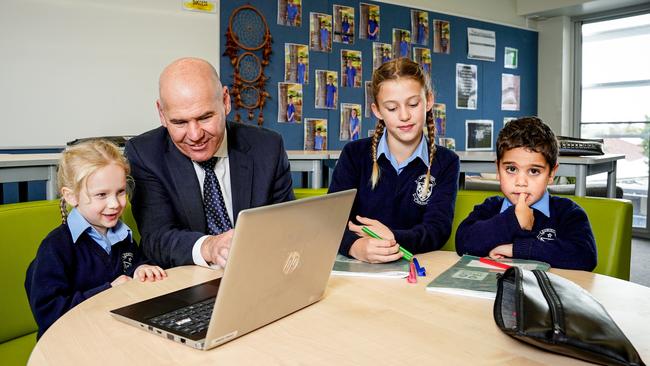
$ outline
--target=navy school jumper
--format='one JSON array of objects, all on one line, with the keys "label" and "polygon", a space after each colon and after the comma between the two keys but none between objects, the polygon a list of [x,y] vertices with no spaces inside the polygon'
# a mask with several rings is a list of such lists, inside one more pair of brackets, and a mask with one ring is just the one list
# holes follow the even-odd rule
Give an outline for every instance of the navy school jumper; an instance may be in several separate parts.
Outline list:
[{"label": "navy school jumper", "polygon": [[80,235],[76,243],[74,243],[68,225],[62,224],[51,232],[42,242],[35,258],[28,268],[25,283],[28,299],[38,327],[38,339],[61,316],[76,305],[102,291],[111,287],[111,282],[121,275],[133,276],[135,269],[145,262],[139,249],[129,234],[123,241],[112,245],[110,255],[85,232]]},{"label": "navy school jumper", "polygon": [[[381,155],[378,159],[380,170],[380,176],[377,186],[372,190],[370,180],[372,171],[371,138],[346,143],[335,168],[328,192],[335,192],[353,188],[358,189],[349,219],[356,223],[356,215],[378,220],[388,227],[393,233],[398,244],[415,254],[440,249],[447,241],[451,232],[460,167],[458,157],[453,151],[437,145],[437,152],[431,164],[431,176],[428,194],[424,195],[424,200],[417,194],[417,190],[423,191],[427,165],[418,158],[409,163],[399,175],[385,156]],[[358,236],[346,227],[339,250],[341,254],[349,256],[349,250]]]},{"label": "navy school jumper", "polygon": [[554,268],[573,269],[591,271],[597,266],[597,254],[594,237],[585,211],[574,202],[566,198],[553,196],[549,196],[549,207],[550,217],[547,217],[541,212],[533,208],[534,224],[530,231],[521,228],[516,218],[514,205],[500,213],[504,197],[497,196],[486,199],[482,204],[475,206],[473,211],[459,226],[456,233],[456,250],[459,255],[468,254],[478,256],[487,256],[491,249],[502,244],[513,244],[513,258],[538,260],[548,263]]}]

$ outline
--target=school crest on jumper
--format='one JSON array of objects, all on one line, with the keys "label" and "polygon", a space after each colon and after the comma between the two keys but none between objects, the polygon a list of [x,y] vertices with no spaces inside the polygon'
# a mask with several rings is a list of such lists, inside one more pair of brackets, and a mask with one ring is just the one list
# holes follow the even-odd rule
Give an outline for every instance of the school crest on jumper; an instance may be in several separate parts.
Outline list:
[{"label": "school crest on jumper", "polygon": [[122,253],[122,257],[123,271],[124,273],[128,272],[129,268],[131,268],[134,256],[132,252],[124,252],[126,253]]},{"label": "school crest on jumper", "polygon": [[425,184],[426,174],[425,174],[418,177],[415,181],[416,185],[416,189],[414,195],[413,193],[414,202],[420,205],[425,205],[427,204],[432,193],[433,188],[436,184],[435,177],[431,176],[429,178],[429,184],[427,189],[425,193]]},{"label": "school crest on jumper", "polygon": [[554,241],[557,238],[555,229],[550,228],[546,228],[539,231],[538,236],[537,234],[537,239],[544,242]]}]

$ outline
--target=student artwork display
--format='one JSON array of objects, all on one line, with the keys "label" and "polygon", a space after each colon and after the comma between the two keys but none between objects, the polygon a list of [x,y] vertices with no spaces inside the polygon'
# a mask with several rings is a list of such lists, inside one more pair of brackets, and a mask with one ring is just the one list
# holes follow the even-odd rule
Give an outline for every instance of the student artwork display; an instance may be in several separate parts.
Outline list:
[{"label": "student artwork display", "polygon": [[378,40],[380,36],[380,7],[376,5],[364,3],[360,3],[360,15],[359,34],[359,38],[374,41]]},{"label": "student artwork display", "polygon": [[461,109],[477,109],[477,93],[478,89],[477,74],[477,65],[463,64],[458,63],[456,66],[456,108]]},{"label": "student artwork display", "polygon": [[433,20],[434,36],[434,44],[433,51],[436,53],[441,53],[448,54],[451,52],[450,37],[451,34],[450,29],[450,23],[447,21],[437,20]]},{"label": "student artwork display", "polygon": [[331,52],[332,42],[332,16],[328,14],[312,12],[310,15],[310,46],[311,50],[325,52]]},{"label": "student artwork display", "polygon": [[361,129],[361,105],[357,104],[341,103],[340,122],[340,127],[339,140],[344,141],[348,140],[353,141],[360,139]]},{"label": "student artwork display", "polygon": [[456,148],[455,139],[450,137],[438,137],[438,145],[443,146],[451,150],[455,150]]},{"label": "student artwork display", "polygon": [[518,51],[516,48],[506,47],[504,49],[504,67],[510,69],[516,69],[518,66]]},{"label": "student artwork display", "polygon": [[489,151],[493,150],[493,120],[466,120],[466,151]]},{"label": "student artwork display", "polygon": [[354,8],[340,5],[333,5],[334,23],[334,42],[349,44],[354,44],[355,32],[355,15]]},{"label": "student artwork display", "polygon": [[372,81],[365,81],[364,86],[365,93],[364,94],[365,107],[364,112],[364,117],[368,118],[372,116],[371,109],[371,104],[374,103],[374,99],[372,91]]},{"label": "student artwork display", "polygon": [[301,25],[302,17],[302,7],[301,0],[278,0],[278,9],[277,24],[281,25],[298,27]]},{"label": "student artwork display", "polygon": [[289,43],[285,43],[285,74],[284,81],[302,84],[309,84],[309,51],[307,45]]},{"label": "student artwork display", "polygon": [[429,35],[429,26],[428,13],[427,11],[411,10],[411,31],[413,35],[414,39],[413,43],[420,45],[428,45]]},{"label": "student artwork display", "polygon": [[303,101],[302,84],[294,83],[282,83],[278,83],[278,122],[300,123],[302,119]]},{"label": "student artwork display", "polygon": [[431,76],[431,52],[429,48],[413,47],[413,60],[418,63],[425,73]]},{"label": "student artwork display", "polygon": [[347,87],[354,87],[359,88],[361,87],[362,69],[362,56],[361,51],[353,50],[344,50],[341,51],[340,65],[341,63],[342,86]]},{"label": "student artwork display", "polygon": [[[264,123],[263,110],[266,99],[269,95],[265,88],[268,77],[264,74],[264,69],[269,63],[271,52],[272,38],[264,16],[253,6],[246,5],[235,9],[230,17],[226,34],[226,45],[224,55],[229,57],[234,69],[233,84],[230,89],[230,94],[235,112],[234,120],[239,123],[241,119],[239,108],[248,109],[248,121],[252,120],[254,116],[253,110],[259,109],[257,123],[260,127]],[[262,60],[258,57],[261,52]]]},{"label": "student artwork display", "polygon": [[304,150],[327,150],[327,119],[307,118],[306,117],[304,125]]},{"label": "student artwork display", "polygon": [[467,57],[470,59],[474,59],[495,62],[496,40],[496,36],[494,31],[491,31],[474,28],[467,28],[468,40],[468,52]]},{"label": "student artwork display", "polygon": [[520,76],[516,75],[508,74],[502,74],[502,88],[501,109],[511,111],[520,111]]},{"label": "student artwork display", "polygon": [[392,45],[387,43],[373,42],[373,71],[375,70],[384,63],[390,61],[392,57]]},{"label": "student artwork display", "polygon": [[[349,141],[372,135],[376,118],[372,112],[372,74],[381,65],[396,58],[405,57],[414,60],[431,79],[439,102],[433,106],[437,142],[444,146],[455,146],[455,140],[465,149],[462,139],[467,132],[467,126],[462,124],[446,124],[447,120],[483,118],[500,122],[504,115],[536,113],[530,94],[521,88],[520,82],[536,76],[532,68],[518,68],[518,55],[535,60],[531,55],[537,38],[535,32],[495,25],[478,20],[467,22],[456,16],[387,3],[373,3],[362,0],[357,7],[356,3],[334,1],[327,4],[302,0],[277,0],[273,1],[249,0],[264,16],[276,17],[277,23],[270,26],[276,39],[269,61],[273,62],[271,79],[277,86],[277,97],[274,89],[268,94],[258,93],[257,83],[268,79],[251,70],[261,70],[269,64],[263,59],[266,47],[253,52],[239,47],[233,64],[222,57],[220,71],[232,93],[233,109],[242,102],[246,108],[261,104],[266,94],[278,101],[271,104],[271,110],[281,125],[268,126],[283,134],[288,149],[318,149],[320,132],[339,136],[329,140],[323,135],[326,148],[339,150]],[[492,85],[502,79],[501,105],[497,96],[486,94],[478,104],[478,67],[482,67],[481,81]],[[470,56],[482,60],[494,60],[495,56],[481,47],[495,50],[497,36],[502,37],[504,65],[492,67],[467,60]],[[241,22],[246,31],[238,42],[249,42],[253,39],[266,39],[251,31],[264,22],[251,17]],[[455,35],[461,44],[467,31],[468,45],[451,52],[451,26],[460,34]],[[238,6],[221,1],[222,15],[233,13]],[[471,149],[485,148],[475,134],[466,145]],[[230,68],[238,63],[249,72],[233,75]],[[227,18],[220,23],[225,34],[228,25]],[[476,116],[468,115],[463,110],[478,111]],[[456,65],[453,75],[449,73],[449,65]],[[298,123],[307,124],[302,128],[290,126]],[[232,74],[235,84],[228,83]]]},{"label": "student artwork display", "polygon": [[436,131],[436,135],[442,135],[442,136],[446,135],[446,105],[442,103],[434,103],[433,109],[435,124]]},{"label": "student artwork display", "polygon": [[324,70],[315,70],[315,108],[320,109],[336,109],[338,102],[338,74],[336,71]]},{"label": "student artwork display", "polygon": [[410,31],[404,29],[394,28],[392,35],[393,57],[396,58],[404,57],[409,58],[411,57],[411,36]]}]

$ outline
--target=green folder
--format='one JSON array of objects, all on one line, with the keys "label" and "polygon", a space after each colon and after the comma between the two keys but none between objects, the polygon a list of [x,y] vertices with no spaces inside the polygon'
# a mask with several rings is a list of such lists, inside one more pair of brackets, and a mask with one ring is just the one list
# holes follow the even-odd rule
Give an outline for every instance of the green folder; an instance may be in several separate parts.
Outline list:
[{"label": "green folder", "polygon": [[[494,299],[496,295],[497,285],[497,274],[505,272],[505,270],[481,262],[479,257],[467,255],[463,255],[455,264],[437,277],[427,285],[427,291],[438,292]],[[499,262],[529,270],[537,269],[545,271],[550,270],[550,265],[544,262],[520,259],[502,259],[497,261]]]}]

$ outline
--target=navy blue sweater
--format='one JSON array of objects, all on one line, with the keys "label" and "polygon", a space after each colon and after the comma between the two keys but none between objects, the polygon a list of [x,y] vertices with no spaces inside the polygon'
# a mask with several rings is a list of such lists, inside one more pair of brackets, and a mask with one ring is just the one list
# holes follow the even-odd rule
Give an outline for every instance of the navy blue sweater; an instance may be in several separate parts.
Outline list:
[{"label": "navy blue sweater", "polygon": [[513,257],[543,261],[556,268],[585,270],[590,271],[594,269],[597,263],[597,255],[594,237],[586,214],[582,208],[567,198],[550,196],[549,204],[550,218],[533,208],[534,224],[531,231],[522,229],[517,221],[514,205],[500,213],[504,197],[495,196],[487,199],[482,204],[475,206],[473,211],[459,226],[456,233],[456,250],[459,255],[466,254],[486,257],[493,248],[502,244],[513,244]]},{"label": "navy blue sweater", "polygon": [[[424,200],[418,198],[417,188],[422,189],[427,169],[426,165],[419,159],[415,159],[407,165],[399,175],[384,155],[379,157],[380,176],[377,186],[372,190],[370,180],[372,171],[371,138],[365,138],[345,145],[335,168],[329,190],[335,192],[353,188],[358,189],[349,220],[356,222],[355,216],[358,215],[378,220],[388,227],[393,233],[398,244],[414,253],[423,253],[441,248],[450,236],[460,168],[458,156],[451,150],[438,146],[436,154],[431,164],[430,196]],[[358,236],[346,228],[339,250],[342,255],[349,256],[349,250]]]},{"label": "navy blue sweater", "polygon": [[28,268],[25,283],[25,287],[30,305],[39,329],[38,338],[60,317],[69,310],[86,299],[102,291],[111,287],[110,283],[122,274],[132,276],[136,268],[144,262],[139,249],[130,236],[112,246],[110,255],[93,240],[87,233],[83,233],[78,239],[77,243],[73,243],[72,237],[67,224],[62,224],[51,232],[42,242],[35,258]]}]

